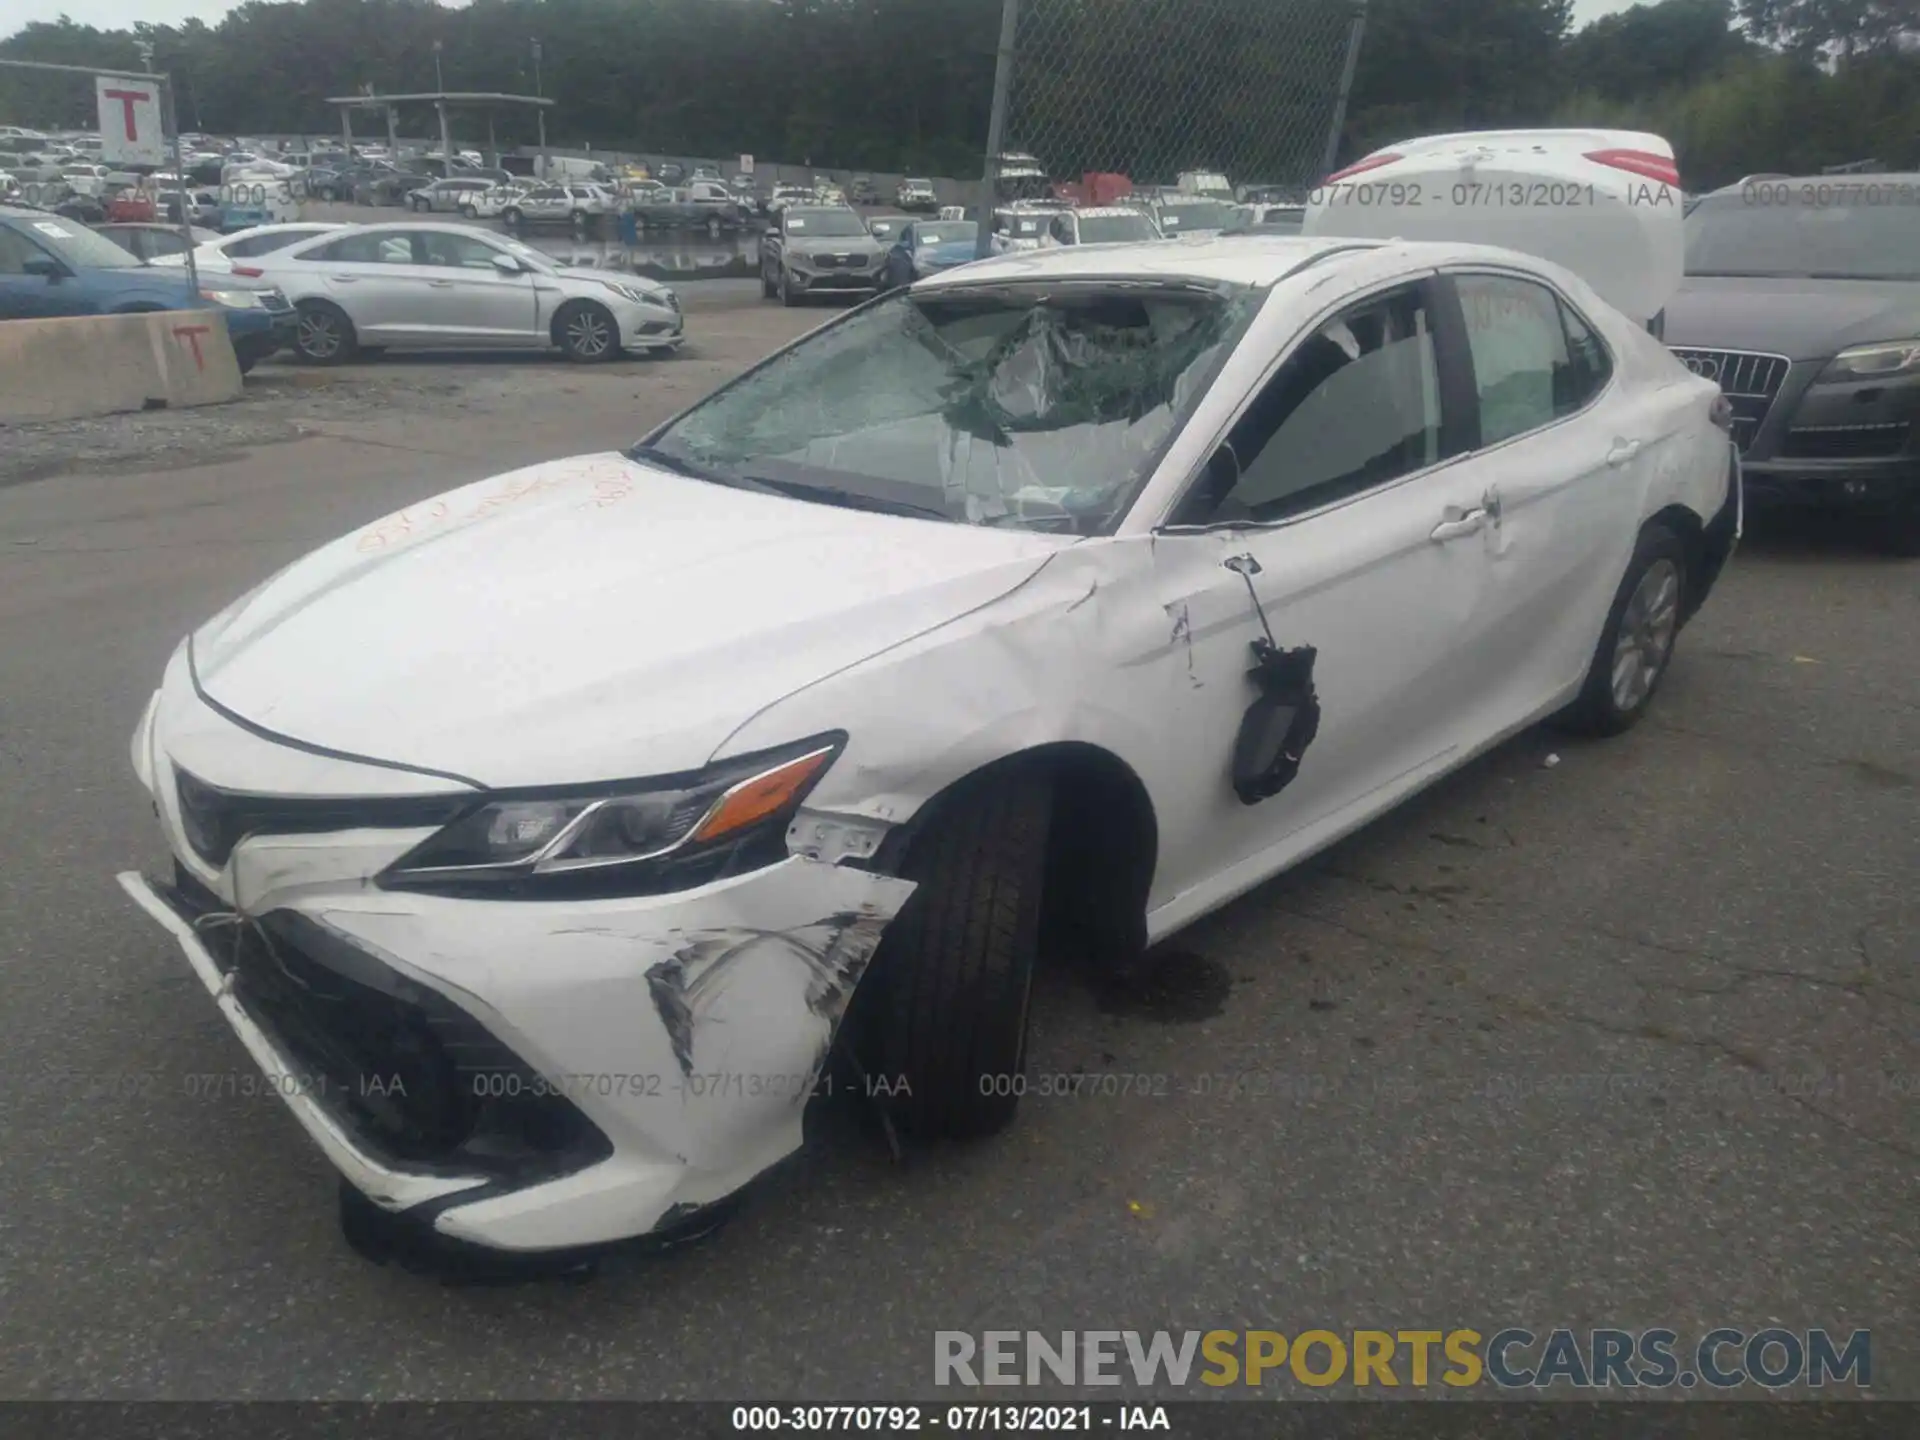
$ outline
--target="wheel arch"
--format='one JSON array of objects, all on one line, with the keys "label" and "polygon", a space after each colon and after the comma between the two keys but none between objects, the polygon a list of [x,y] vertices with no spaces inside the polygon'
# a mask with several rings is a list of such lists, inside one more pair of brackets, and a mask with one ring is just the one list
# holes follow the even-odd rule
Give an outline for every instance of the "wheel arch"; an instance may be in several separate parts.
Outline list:
[{"label": "wheel arch", "polygon": [[1650,530],[1658,528],[1673,534],[1683,545],[1686,561],[1685,590],[1681,610],[1680,624],[1684,625],[1698,610],[1711,586],[1708,524],[1687,504],[1674,502],[1657,511],[1643,522],[1639,533],[1643,536]]},{"label": "wheel arch", "polygon": [[1136,770],[1111,749],[1083,740],[1064,740],[1035,744],[985,762],[942,787],[889,833],[868,864],[876,870],[895,873],[916,844],[966,795],[1015,775],[1045,776],[1052,788],[1052,816],[1043,889],[1042,944],[1051,953],[1069,952],[1098,969],[1122,969],[1145,948],[1147,905],[1158,862],[1158,819],[1148,788]]}]

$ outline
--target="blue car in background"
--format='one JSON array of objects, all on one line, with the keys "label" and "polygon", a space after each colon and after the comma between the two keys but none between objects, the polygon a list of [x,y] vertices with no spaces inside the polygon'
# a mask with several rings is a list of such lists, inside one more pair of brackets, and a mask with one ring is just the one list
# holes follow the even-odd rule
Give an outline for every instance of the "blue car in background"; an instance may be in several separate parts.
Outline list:
[{"label": "blue car in background", "polygon": [[173,310],[216,309],[223,311],[241,372],[293,343],[298,315],[277,289],[249,287],[229,274],[211,278],[197,289],[188,284],[183,270],[149,264],[79,222],[42,210],[0,205],[0,320],[58,318]]},{"label": "blue car in background", "polygon": [[974,221],[916,221],[901,229],[887,257],[885,273],[889,289],[905,286],[929,275],[976,260],[978,228]]}]

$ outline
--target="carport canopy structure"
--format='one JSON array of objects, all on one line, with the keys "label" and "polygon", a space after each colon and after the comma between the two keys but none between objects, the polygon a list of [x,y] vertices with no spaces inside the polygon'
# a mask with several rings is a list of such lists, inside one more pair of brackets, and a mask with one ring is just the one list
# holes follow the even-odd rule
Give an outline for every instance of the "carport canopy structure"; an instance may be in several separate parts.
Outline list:
[{"label": "carport canopy structure", "polygon": [[494,115],[498,110],[525,107],[533,108],[539,125],[539,145],[544,163],[546,155],[545,111],[556,103],[552,98],[488,92],[439,92],[381,95],[371,93],[327,98],[326,103],[340,107],[343,139],[351,152],[353,138],[351,117],[355,109],[385,110],[390,148],[397,144],[397,111],[400,106],[410,104],[432,104],[438,116],[443,158],[451,159],[453,154],[448,117],[450,109],[481,110],[487,115],[489,158],[497,164],[498,148],[494,138]]}]

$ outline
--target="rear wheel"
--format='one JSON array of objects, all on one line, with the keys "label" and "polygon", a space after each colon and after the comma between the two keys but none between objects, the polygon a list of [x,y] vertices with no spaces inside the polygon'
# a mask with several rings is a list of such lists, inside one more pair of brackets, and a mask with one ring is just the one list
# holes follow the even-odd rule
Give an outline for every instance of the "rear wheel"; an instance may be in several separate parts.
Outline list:
[{"label": "rear wheel", "polygon": [[474,220],[478,218],[478,213],[476,207],[470,203],[461,205],[460,212],[463,217],[469,220]]},{"label": "rear wheel", "polygon": [[1689,556],[1684,542],[1665,526],[1656,524],[1645,527],[1617,592],[1580,696],[1558,719],[1567,729],[1598,736],[1618,735],[1643,718],[1669,666],[1687,595]]},{"label": "rear wheel", "polygon": [[1042,889],[1052,797],[1051,784],[1045,775],[1010,770],[954,797],[910,847],[899,873],[918,887],[888,929],[873,962],[872,991],[862,1004],[863,1048],[892,1114],[915,1134],[930,1138],[971,1138],[996,1132],[1010,1122],[1017,1109],[1024,1065],[1032,978],[1038,947]]},{"label": "rear wheel", "polygon": [[605,307],[593,301],[575,300],[562,307],[554,322],[555,338],[565,356],[574,363],[601,363],[617,357],[620,352],[618,325],[612,313]]},{"label": "rear wheel", "polygon": [[315,365],[337,365],[351,359],[357,350],[357,337],[350,318],[336,306],[324,301],[302,301],[298,307],[298,321],[295,338],[295,350],[303,360]]}]

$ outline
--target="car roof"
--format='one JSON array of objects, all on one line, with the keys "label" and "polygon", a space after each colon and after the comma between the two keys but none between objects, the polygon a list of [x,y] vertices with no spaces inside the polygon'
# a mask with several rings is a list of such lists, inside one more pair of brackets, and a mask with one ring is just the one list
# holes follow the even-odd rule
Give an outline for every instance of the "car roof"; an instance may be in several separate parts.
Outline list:
[{"label": "car roof", "polygon": [[1075,213],[1084,218],[1106,218],[1129,217],[1147,218],[1144,211],[1138,207],[1121,205],[1109,206],[1086,207],[1067,213]]}]

